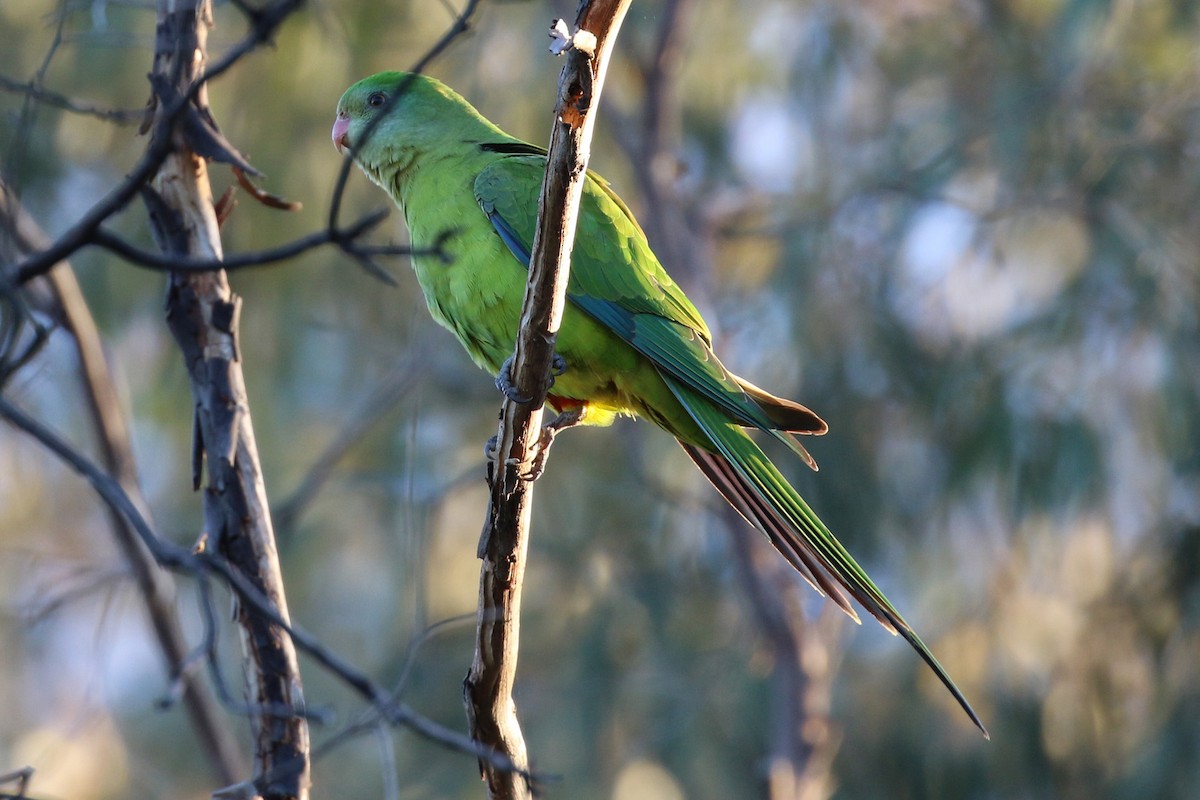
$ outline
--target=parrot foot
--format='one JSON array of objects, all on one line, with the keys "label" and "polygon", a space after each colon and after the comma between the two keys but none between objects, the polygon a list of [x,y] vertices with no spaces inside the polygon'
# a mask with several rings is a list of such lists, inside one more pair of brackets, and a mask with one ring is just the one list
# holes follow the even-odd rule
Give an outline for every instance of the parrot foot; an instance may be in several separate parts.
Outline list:
[{"label": "parrot foot", "polygon": [[580,406],[559,414],[551,421],[542,427],[539,440],[531,450],[531,459],[529,469],[526,473],[519,476],[522,480],[532,481],[536,480],[543,474],[551,446],[556,436],[562,431],[580,424],[583,416],[584,407]]},{"label": "parrot foot", "polygon": [[[495,379],[495,386],[510,400],[521,405],[530,403],[533,398],[520,395],[513,384],[511,378],[514,361],[514,356],[509,356],[503,363]],[[550,372],[547,377],[546,391],[553,387],[556,377],[560,376],[566,372],[567,366],[565,359],[559,353],[553,353]]]},{"label": "parrot foot", "polygon": [[567,370],[567,364],[565,358],[556,352],[552,355],[551,364],[551,370],[548,379],[548,383],[547,390],[553,387],[556,378],[564,374]]},{"label": "parrot foot", "polygon": [[[579,406],[562,413],[543,426],[538,440],[531,448],[531,457],[526,471],[518,474],[518,478],[525,481],[535,481],[544,473],[550,447],[558,433],[581,423],[585,407]],[[494,434],[485,444],[484,453],[488,463],[489,477],[492,473],[493,465],[498,461],[499,438]],[[516,459],[508,459],[508,465],[517,466]]]}]

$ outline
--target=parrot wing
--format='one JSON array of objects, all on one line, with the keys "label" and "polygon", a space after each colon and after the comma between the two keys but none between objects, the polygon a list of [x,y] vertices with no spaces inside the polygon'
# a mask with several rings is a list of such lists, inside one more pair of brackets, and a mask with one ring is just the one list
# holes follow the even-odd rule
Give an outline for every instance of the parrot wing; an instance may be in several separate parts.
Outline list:
[{"label": "parrot wing", "polygon": [[[791,448],[815,469],[815,462],[790,432],[823,433],[827,426],[817,416],[800,405],[777,398],[738,378],[726,369],[711,350],[711,335],[697,309],[666,273],[650,249],[642,231],[627,208],[601,178],[589,174],[580,211],[568,287],[569,302],[597,320],[667,373],[713,403],[737,423],[767,431]],[[545,157],[535,150],[531,154],[514,153],[492,163],[476,177],[474,188],[478,203],[512,254],[525,268],[529,266],[539,190],[545,167]],[[511,153],[513,145],[503,146]]]}]

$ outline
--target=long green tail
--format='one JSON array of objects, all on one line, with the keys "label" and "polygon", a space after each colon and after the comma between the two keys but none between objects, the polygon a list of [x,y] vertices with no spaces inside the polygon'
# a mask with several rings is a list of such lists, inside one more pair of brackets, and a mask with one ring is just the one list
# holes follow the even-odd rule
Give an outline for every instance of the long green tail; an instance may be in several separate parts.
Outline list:
[{"label": "long green tail", "polygon": [[869,577],[742,427],[729,421],[721,409],[669,375],[663,377],[697,424],[707,433],[716,453],[682,441],[679,443],[715,487],[744,518],[765,534],[772,545],[819,591],[827,595],[856,621],[860,621],[842,590],[854,598],[888,630],[905,638],[949,691],[986,738],[991,738],[973,708],[933,654]]}]

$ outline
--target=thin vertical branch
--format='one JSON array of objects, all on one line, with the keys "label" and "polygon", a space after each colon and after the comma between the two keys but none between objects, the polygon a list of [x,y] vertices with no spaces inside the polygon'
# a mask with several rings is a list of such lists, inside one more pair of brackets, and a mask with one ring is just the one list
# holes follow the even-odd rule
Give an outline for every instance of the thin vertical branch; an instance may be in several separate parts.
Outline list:
[{"label": "thin vertical branch", "polygon": [[[687,281],[689,287],[703,283],[704,275],[688,274],[705,270],[710,260],[696,258],[700,244],[695,244],[674,186],[679,168],[677,163],[679,106],[678,80],[684,52],[683,39],[686,22],[692,7],[692,0],[665,0],[651,52],[643,57],[641,68],[643,83],[642,116],[639,141],[633,141],[630,135],[617,137],[637,165],[633,175],[643,199],[639,220],[661,261],[676,279]],[[639,126],[631,125],[620,127],[631,134]]]},{"label": "thin vertical branch", "polygon": [[805,617],[798,593],[802,588],[791,569],[758,537],[745,536],[744,520],[730,508],[723,509],[720,519],[729,533],[741,582],[748,595],[751,612],[766,641],[773,666],[771,678],[773,698],[766,796],[771,800],[826,800],[834,794],[833,761],[841,742],[840,731],[830,717],[833,674],[836,670],[836,625],[841,621],[828,613],[834,604],[827,603],[816,625]]},{"label": "thin vertical branch", "polygon": [[[231,292],[224,271],[171,274],[167,302],[167,322],[185,358],[194,397],[193,483],[199,489],[203,464],[208,464],[204,497],[207,545],[226,558],[274,607],[284,624],[290,621],[244,383],[237,338],[240,299]],[[254,783],[263,800],[302,800],[309,796],[309,730],[303,714],[303,695],[295,647],[283,628],[241,603],[237,614],[247,661],[246,675],[250,705],[260,711],[251,718],[256,745]],[[172,148],[145,195],[158,245],[168,254],[194,258],[221,259],[222,248],[205,158],[196,153],[177,125]],[[211,18],[210,0],[159,0],[153,82],[157,93],[167,90],[186,96],[205,75],[207,29]],[[188,115],[213,126],[204,85],[193,93]],[[169,103],[159,96],[159,112]]]},{"label": "thin vertical branch", "polygon": [[[523,770],[529,762],[512,695],[519,647],[519,614],[532,502],[532,485],[519,476],[528,468],[532,449],[539,437],[546,384],[564,304],[577,215],[584,184],[591,136],[609,55],[630,0],[582,0],[576,19],[576,30],[594,35],[594,44],[576,34],[560,78],[546,172],[541,192],[531,265],[512,370],[513,383],[520,394],[533,399],[527,403],[504,401],[498,435],[497,464],[488,519],[479,551],[482,560],[475,657],[463,688],[473,739],[503,754]],[[533,789],[524,776],[483,763],[481,767],[490,798],[529,798]]]}]

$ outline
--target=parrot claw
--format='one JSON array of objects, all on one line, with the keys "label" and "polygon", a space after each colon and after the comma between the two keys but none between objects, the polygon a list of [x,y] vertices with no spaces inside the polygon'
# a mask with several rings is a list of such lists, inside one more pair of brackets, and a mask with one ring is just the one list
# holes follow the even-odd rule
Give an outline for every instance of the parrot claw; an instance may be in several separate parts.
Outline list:
[{"label": "parrot claw", "polygon": [[[543,426],[538,441],[531,450],[531,457],[528,470],[519,476],[522,480],[535,481],[544,473],[550,448],[556,436],[562,431],[579,424],[583,416],[584,407],[578,407],[559,414],[551,421]],[[561,361],[561,357],[556,355],[555,358]],[[565,362],[562,368],[565,369]]]},{"label": "parrot claw", "polygon": [[[552,443],[559,432],[580,423],[585,408],[577,407],[559,415],[542,427],[538,440],[533,444],[527,469],[523,472],[519,472],[517,477],[524,481],[535,481],[544,473],[548,456]],[[498,460],[499,440],[495,434],[485,444],[484,453],[488,463],[489,477]],[[505,459],[505,466],[521,466],[516,458]]]},{"label": "parrot claw", "polygon": [[498,390],[507,398],[517,404],[526,404],[532,401],[532,397],[526,397],[518,394],[515,387],[512,382],[511,376],[514,363],[514,356],[510,355],[503,363],[495,379],[495,384]]},{"label": "parrot claw", "polygon": [[[495,384],[497,388],[505,397],[514,402],[523,405],[531,402],[532,398],[519,394],[512,382],[512,370],[514,363],[514,356],[510,355],[503,363],[495,379]],[[563,375],[567,370],[566,360],[559,353],[554,353],[552,358],[550,371],[547,377],[546,391],[553,387],[556,377]]]},{"label": "parrot claw", "polygon": [[558,431],[552,423],[542,427],[539,439],[531,449],[531,457],[528,470],[524,473],[517,476],[522,480],[529,481],[536,481],[544,473],[550,448]]}]

